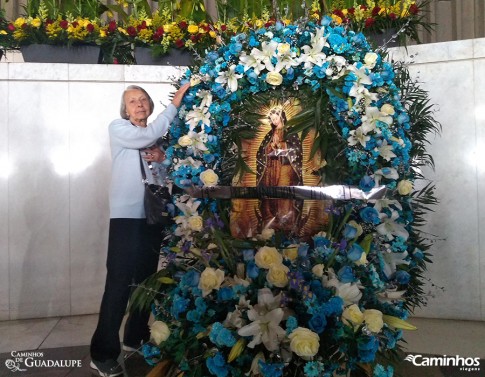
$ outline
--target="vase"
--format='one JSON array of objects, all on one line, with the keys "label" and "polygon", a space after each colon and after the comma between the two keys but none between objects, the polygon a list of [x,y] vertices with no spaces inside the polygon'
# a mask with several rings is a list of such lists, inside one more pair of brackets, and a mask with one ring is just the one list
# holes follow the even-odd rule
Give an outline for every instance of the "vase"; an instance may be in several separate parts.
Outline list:
[{"label": "vase", "polygon": [[153,56],[151,48],[145,47],[135,47],[134,53],[136,65],[162,65],[185,66],[189,66],[193,64],[193,57],[191,53],[185,50],[179,50],[174,48],[170,49],[168,53],[158,56]]},{"label": "vase", "polygon": [[399,40],[399,36],[395,35],[398,31],[394,28],[384,30],[383,32],[370,32],[366,34],[366,38],[369,43],[373,45],[377,48],[382,46],[386,44],[386,48],[397,47],[400,45]]},{"label": "vase", "polygon": [[20,47],[23,56],[24,62],[53,63],[89,64],[97,64],[100,57],[100,48],[97,46],[86,45],[66,46],[35,44]]}]

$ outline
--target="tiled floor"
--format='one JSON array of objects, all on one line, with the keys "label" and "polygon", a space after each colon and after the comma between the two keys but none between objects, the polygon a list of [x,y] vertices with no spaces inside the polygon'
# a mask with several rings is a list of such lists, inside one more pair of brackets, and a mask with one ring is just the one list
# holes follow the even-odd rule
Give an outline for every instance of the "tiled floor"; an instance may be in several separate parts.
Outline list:
[{"label": "tiled floor", "polygon": [[[61,377],[67,376],[72,377],[93,376],[89,366],[89,341],[97,322],[97,315],[85,315],[85,316],[9,321],[0,322],[0,377],[12,376]],[[453,356],[457,355],[467,358],[478,357],[482,358],[480,371],[461,371],[456,367],[417,367],[406,361],[402,363],[400,368],[401,376],[408,377],[485,377],[485,322],[479,322],[414,318],[409,321],[418,327],[418,331],[409,331],[405,333],[408,354],[425,354]],[[21,371],[14,372],[15,366],[10,362],[10,369],[6,366],[7,359],[14,360],[13,351],[28,351],[38,353],[32,357],[36,360],[71,361],[80,362],[81,367],[64,368],[56,367],[31,367]],[[150,369],[139,356],[134,356],[125,360],[125,376],[134,377],[146,376]]]}]

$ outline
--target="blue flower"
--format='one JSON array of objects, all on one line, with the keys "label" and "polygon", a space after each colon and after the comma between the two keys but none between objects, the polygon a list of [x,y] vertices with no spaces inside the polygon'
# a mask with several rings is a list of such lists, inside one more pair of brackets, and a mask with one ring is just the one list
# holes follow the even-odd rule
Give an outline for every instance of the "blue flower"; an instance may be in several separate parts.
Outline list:
[{"label": "blue flower", "polygon": [[392,366],[390,365],[387,366],[387,368],[379,364],[376,364],[373,371],[373,377],[392,377],[393,375],[394,370]]},{"label": "blue flower", "polygon": [[405,285],[409,283],[411,277],[409,273],[403,270],[397,270],[395,274],[395,278],[398,283],[402,285]]},{"label": "blue flower", "polygon": [[326,316],[341,315],[343,311],[344,303],[343,299],[342,298],[338,296],[333,296],[335,297],[330,298],[328,302],[324,305],[324,313]]},{"label": "blue flower", "polygon": [[380,220],[378,212],[372,207],[366,207],[359,212],[361,218],[364,222],[376,225],[380,223]]},{"label": "blue flower", "polygon": [[243,260],[246,261],[250,261],[254,259],[254,250],[252,249],[246,249],[242,251],[243,256]]},{"label": "blue flower", "polygon": [[194,270],[190,270],[186,273],[185,273],[181,280],[182,284],[192,287],[194,287],[198,286],[200,277],[200,273]]},{"label": "blue flower", "polygon": [[375,182],[370,176],[366,175],[360,180],[359,185],[359,187],[365,192],[367,192],[371,190],[375,186]]},{"label": "blue flower", "polygon": [[309,249],[309,245],[306,243],[300,243],[298,247],[298,256],[303,258],[306,257]]},{"label": "blue flower", "polygon": [[343,283],[349,283],[354,281],[355,279],[352,268],[349,266],[344,266],[338,271],[337,275],[339,280]]},{"label": "blue flower", "polygon": [[177,319],[179,319],[179,314],[180,314],[186,311],[190,300],[182,297],[175,293],[171,308],[171,314]]},{"label": "blue flower", "polygon": [[320,362],[316,361],[310,361],[305,364],[304,368],[304,372],[306,377],[321,377],[323,374],[325,370],[324,364]]},{"label": "blue flower", "polygon": [[357,234],[357,228],[347,223],[344,228],[343,233],[343,235],[346,239],[350,239],[348,240],[355,238]]},{"label": "blue flower", "polygon": [[233,297],[234,299],[234,293],[231,287],[223,287],[218,290],[217,295],[218,300],[223,301],[227,301],[232,299]]},{"label": "blue flower", "polygon": [[308,323],[310,329],[319,334],[323,332],[325,328],[327,323],[326,318],[323,314],[319,313],[315,313],[311,318]]},{"label": "blue flower", "polygon": [[287,335],[294,331],[298,326],[298,324],[297,319],[293,316],[289,316],[286,321],[286,331]]},{"label": "blue flower", "polygon": [[259,269],[255,263],[254,261],[249,261],[247,264],[247,274],[249,278],[254,279],[258,277],[259,273]]},{"label": "blue flower", "polygon": [[348,50],[350,46],[345,38],[338,34],[333,33],[329,36],[328,41],[331,47],[335,52],[340,54]]},{"label": "blue flower", "polygon": [[273,363],[275,364],[268,363],[263,362],[265,361],[260,360],[258,362],[261,374],[265,377],[281,377],[283,374],[284,363]]},{"label": "blue flower", "polygon": [[216,345],[219,347],[225,346],[228,347],[233,347],[236,342],[236,340],[232,334],[231,331],[226,328],[219,322],[215,322],[212,326],[211,331],[209,335],[209,339]]},{"label": "blue flower", "polygon": [[379,347],[379,340],[374,336],[362,337],[358,339],[358,354],[360,362],[369,363],[374,361],[376,353]]},{"label": "blue flower", "polygon": [[360,260],[364,251],[360,245],[356,243],[353,243],[351,247],[347,254],[347,257],[354,262]]},{"label": "blue flower", "polygon": [[226,363],[222,354],[218,352],[214,357],[208,357],[206,360],[206,365],[210,373],[218,377],[226,377],[229,373],[229,369],[227,364]]}]

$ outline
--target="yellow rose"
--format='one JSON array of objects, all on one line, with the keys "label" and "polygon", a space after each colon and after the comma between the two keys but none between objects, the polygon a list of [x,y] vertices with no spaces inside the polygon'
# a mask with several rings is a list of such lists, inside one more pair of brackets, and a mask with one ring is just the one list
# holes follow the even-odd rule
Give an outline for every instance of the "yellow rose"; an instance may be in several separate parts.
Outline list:
[{"label": "yellow rose", "polygon": [[0,30],[0,35],[7,35],[8,33],[4,30]]},{"label": "yellow rose", "polygon": [[319,345],[319,335],[306,328],[298,327],[289,335],[290,343],[290,349],[296,354],[301,357],[305,359],[310,358],[314,356],[318,353]]},{"label": "yellow rose", "polygon": [[365,66],[371,69],[375,67],[377,60],[378,56],[376,53],[372,52],[367,52],[364,58],[364,62]]},{"label": "yellow rose", "polygon": [[382,312],[378,310],[374,309],[368,309],[363,312],[364,320],[368,329],[369,330],[374,333],[379,333],[384,325]]},{"label": "yellow rose", "polygon": [[332,14],[331,17],[334,22],[338,25],[339,25],[343,22],[342,18],[334,14]]},{"label": "yellow rose", "polygon": [[200,174],[200,178],[204,185],[209,187],[217,185],[219,176],[211,169],[207,169],[209,170],[206,170]]},{"label": "yellow rose", "polygon": [[156,345],[158,345],[166,340],[167,340],[170,335],[170,330],[165,322],[161,321],[156,321],[151,324],[150,329],[150,334]]},{"label": "yellow rose", "polygon": [[261,28],[263,26],[264,22],[261,20],[259,19],[255,21],[255,25],[257,28]]},{"label": "yellow rose", "polygon": [[17,28],[21,28],[23,24],[27,23],[26,22],[25,18],[21,17],[17,18],[14,22],[14,26]]},{"label": "yellow rose", "polygon": [[277,72],[269,72],[266,77],[266,82],[271,85],[277,86],[281,84],[283,80],[283,78],[281,74]]},{"label": "yellow rose", "polygon": [[381,112],[386,114],[387,115],[391,115],[391,116],[395,114],[395,110],[393,106],[390,104],[384,104],[381,108],[380,110]]},{"label": "yellow rose", "polygon": [[170,33],[172,30],[172,24],[166,24],[164,25],[163,26],[164,32],[166,33]]},{"label": "yellow rose", "polygon": [[204,297],[208,295],[212,290],[219,290],[220,286],[224,280],[224,271],[219,269],[215,269],[210,267],[208,267],[201,273],[199,281],[198,288],[201,289]]},{"label": "yellow rose", "polygon": [[191,24],[190,24],[187,29],[187,31],[191,34],[197,34],[199,31],[199,27],[197,25]]},{"label": "yellow rose", "polygon": [[38,28],[42,25],[42,23],[40,19],[38,18],[34,18],[33,20],[32,18],[31,24],[33,27]]},{"label": "yellow rose", "polygon": [[106,31],[102,29],[100,31],[100,36],[101,38],[105,38],[107,35]]},{"label": "yellow rose", "polygon": [[283,260],[282,256],[275,247],[271,247],[265,246],[261,247],[255,255],[255,262],[258,267],[268,269],[274,264],[281,264]]},{"label": "yellow rose", "polygon": [[185,147],[189,146],[193,144],[193,142],[192,138],[189,137],[191,136],[185,135],[183,136],[181,136],[178,140],[178,144],[183,147]]},{"label": "yellow rose", "polygon": [[290,271],[288,267],[282,264],[272,264],[269,269],[266,277],[268,282],[272,284],[277,287],[281,288],[285,287],[288,283],[289,282],[288,275],[289,271]]},{"label": "yellow rose", "polygon": [[312,273],[316,276],[320,278],[323,277],[324,271],[324,264],[318,264],[312,267]]},{"label": "yellow rose", "polygon": [[413,188],[413,183],[407,180],[402,180],[398,183],[397,188],[400,195],[408,195],[412,192]]},{"label": "yellow rose", "polygon": [[364,320],[364,315],[356,304],[353,304],[345,308],[342,314],[342,318],[343,322],[348,324],[351,325],[359,326]]},{"label": "yellow rose", "polygon": [[287,54],[290,50],[290,44],[286,43],[280,43],[277,48],[279,53],[282,55],[283,55]]},{"label": "yellow rose", "polygon": [[296,260],[296,259],[298,255],[298,247],[295,245],[291,245],[284,249],[283,248],[283,253],[284,257],[292,261]]},{"label": "yellow rose", "polygon": [[194,215],[188,218],[188,224],[191,230],[196,231],[201,231],[203,227],[203,220],[201,216],[197,215]]},{"label": "yellow rose", "polygon": [[217,35],[215,31],[211,30],[210,32],[209,30],[209,34],[212,38],[216,38]]}]

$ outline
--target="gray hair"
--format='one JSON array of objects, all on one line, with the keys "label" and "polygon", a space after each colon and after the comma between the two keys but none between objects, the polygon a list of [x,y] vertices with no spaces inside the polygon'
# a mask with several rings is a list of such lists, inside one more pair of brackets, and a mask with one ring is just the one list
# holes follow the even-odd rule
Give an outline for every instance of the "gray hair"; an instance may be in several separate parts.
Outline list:
[{"label": "gray hair", "polygon": [[154,108],[154,103],[152,99],[148,93],[147,94],[146,90],[139,86],[135,85],[131,85],[126,88],[122,94],[121,99],[120,114],[121,118],[125,119],[129,119],[129,118],[126,112],[125,93],[130,90],[138,90],[144,93],[147,97],[149,101],[150,109],[150,116],[153,112]]}]

